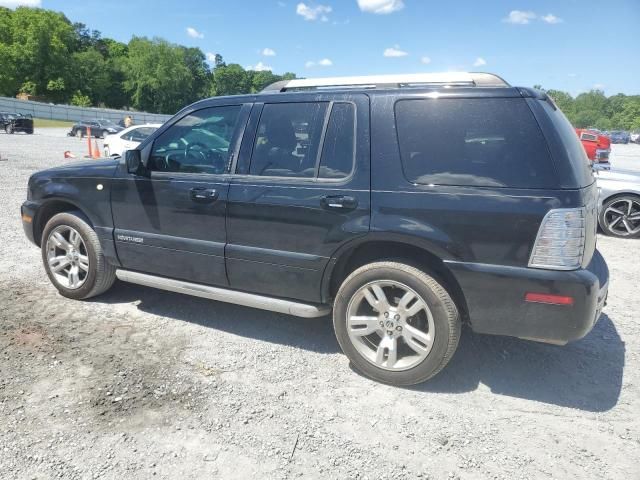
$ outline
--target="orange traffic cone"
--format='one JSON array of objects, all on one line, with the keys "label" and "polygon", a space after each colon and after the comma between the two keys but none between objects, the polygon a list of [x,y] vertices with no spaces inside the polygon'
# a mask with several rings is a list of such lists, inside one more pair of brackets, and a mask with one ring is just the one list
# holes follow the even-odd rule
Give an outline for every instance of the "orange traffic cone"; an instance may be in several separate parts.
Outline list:
[{"label": "orange traffic cone", "polygon": [[74,156],[70,151],[65,151],[64,154],[64,158],[76,158],[75,154]]},{"label": "orange traffic cone", "polygon": [[101,154],[98,145],[97,140],[95,140],[94,143],[94,147],[91,155],[93,159],[97,159],[101,157]]}]

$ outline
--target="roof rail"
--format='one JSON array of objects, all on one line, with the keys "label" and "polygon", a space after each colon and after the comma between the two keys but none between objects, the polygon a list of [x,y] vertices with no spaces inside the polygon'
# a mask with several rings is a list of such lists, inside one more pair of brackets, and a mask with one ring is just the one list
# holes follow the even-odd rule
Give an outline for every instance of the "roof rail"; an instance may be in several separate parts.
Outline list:
[{"label": "roof rail", "polygon": [[487,73],[454,72],[407,74],[340,77],[316,78],[286,80],[273,83],[262,90],[263,93],[321,89],[354,88],[406,88],[428,86],[461,87],[509,87],[510,85],[499,76]]}]

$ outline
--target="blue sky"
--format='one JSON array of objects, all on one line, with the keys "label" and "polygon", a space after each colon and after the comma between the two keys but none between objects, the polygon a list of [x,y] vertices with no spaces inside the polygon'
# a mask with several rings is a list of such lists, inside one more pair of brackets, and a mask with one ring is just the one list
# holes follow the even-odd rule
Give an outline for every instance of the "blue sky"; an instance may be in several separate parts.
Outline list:
[{"label": "blue sky", "polygon": [[27,3],[61,11],[72,21],[80,21],[110,37],[126,42],[133,35],[165,38],[173,42],[201,48],[204,53],[221,53],[226,61],[254,67],[271,67],[276,74],[291,70],[301,76],[355,75],[456,70],[495,72],[514,85],[531,86],[536,84],[568,91],[574,95],[593,88],[601,88],[609,95],[617,93],[640,94],[640,0],[485,1],[459,0],[448,2],[425,0],[191,0],[172,1],[101,0],[0,0],[0,4]]}]

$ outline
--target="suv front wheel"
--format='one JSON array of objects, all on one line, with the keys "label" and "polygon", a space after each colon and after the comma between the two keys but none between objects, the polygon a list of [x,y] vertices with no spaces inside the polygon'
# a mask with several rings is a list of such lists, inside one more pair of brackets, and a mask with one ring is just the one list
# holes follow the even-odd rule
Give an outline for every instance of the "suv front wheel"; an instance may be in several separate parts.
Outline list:
[{"label": "suv front wheel", "polygon": [[43,262],[48,276],[53,284],[63,296],[74,299],[86,299],[101,294],[110,288],[115,280],[115,267],[108,263],[104,257],[97,235],[80,212],[65,212],[53,216],[47,223],[44,229],[41,245]]},{"label": "suv front wheel", "polygon": [[333,313],[334,328],[340,346],[355,368],[366,376],[381,382],[400,386],[417,384],[433,377],[446,366],[457,348],[461,329],[458,311],[451,297],[444,287],[428,274],[410,265],[390,261],[368,264],[356,270],[344,281],[335,298]]}]

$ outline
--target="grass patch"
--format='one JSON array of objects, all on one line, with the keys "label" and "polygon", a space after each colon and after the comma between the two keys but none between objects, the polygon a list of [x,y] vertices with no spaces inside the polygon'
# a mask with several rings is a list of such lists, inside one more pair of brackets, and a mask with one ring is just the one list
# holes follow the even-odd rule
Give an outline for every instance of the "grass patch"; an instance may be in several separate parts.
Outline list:
[{"label": "grass patch", "polygon": [[58,120],[52,120],[46,119],[34,118],[34,128],[70,128],[74,123],[70,121]]}]

